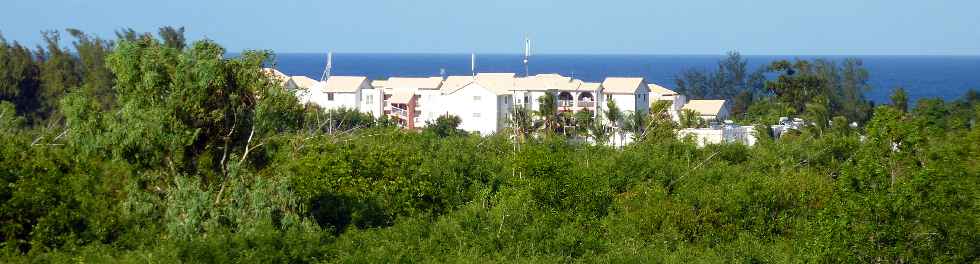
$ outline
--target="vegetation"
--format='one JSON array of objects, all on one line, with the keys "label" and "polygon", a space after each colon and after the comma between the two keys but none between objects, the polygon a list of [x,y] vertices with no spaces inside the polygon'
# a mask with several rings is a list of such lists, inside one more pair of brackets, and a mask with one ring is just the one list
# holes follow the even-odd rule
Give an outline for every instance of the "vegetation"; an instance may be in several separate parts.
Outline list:
[{"label": "vegetation", "polygon": [[[769,82],[777,97],[761,97],[745,114],[762,120],[785,111],[838,118],[821,131],[810,129],[777,139],[762,139],[756,146],[710,145],[704,148],[673,138],[674,125],[663,106],[654,105],[649,116],[625,118],[617,113],[600,113],[563,120],[551,105],[535,113],[521,108],[512,118],[513,131],[485,137],[458,132],[458,120],[446,115],[422,133],[395,129],[386,121],[347,110],[326,111],[298,105],[296,99],[258,70],[273,59],[267,51],[251,51],[229,59],[220,45],[210,41],[183,42],[182,30],[168,29],[158,37],[122,30],[114,43],[78,38],[76,47],[106,47],[106,55],[100,58],[60,47],[56,38],[39,52],[3,40],[0,50],[0,86],[3,92],[0,117],[0,263],[162,262],[548,262],[975,262],[980,260],[980,162],[980,96],[972,91],[958,101],[921,100],[906,113],[893,106],[875,107],[863,129],[839,125],[847,112],[831,96],[812,101],[776,87],[816,88],[795,72]],[[566,133],[586,133],[592,138],[610,137],[609,125],[643,131],[634,143],[619,149],[567,140]]]}]

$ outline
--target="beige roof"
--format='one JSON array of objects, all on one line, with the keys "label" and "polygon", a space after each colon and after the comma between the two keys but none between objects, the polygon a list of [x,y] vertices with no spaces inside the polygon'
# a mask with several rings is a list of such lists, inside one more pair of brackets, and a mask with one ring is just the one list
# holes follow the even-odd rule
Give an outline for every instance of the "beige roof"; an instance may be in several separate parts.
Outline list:
[{"label": "beige roof", "polygon": [[472,76],[448,76],[441,86],[441,92],[444,94],[451,94],[471,83],[475,80]]},{"label": "beige roof", "polygon": [[652,93],[656,93],[661,95],[662,96],[677,95],[679,94],[675,92],[657,84],[650,83],[648,86],[650,89]]},{"label": "beige roof", "polygon": [[687,110],[687,109],[695,111],[702,115],[713,116],[717,116],[721,111],[725,105],[726,100],[691,100],[681,108]]},{"label": "beige roof", "polygon": [[356,92],[368,82],[367,77],[361,76],[330,76],[326,81],[324,90],[325,92],[348,93],[352,93]]},{"label": "beige roof", "polygon": [[516,74],[512,73],[491,73],[487,74],[478,74],[475,81],[488,89],[495,94],[500,95],[510,94],[514,89],[516,82]]},{"label": "beige roof", "polygon": [[441,77],[392,77],[387,80],[385,87],[387,89],[439,89],[443,81]]},{"label": "beige roof", "polygon": [[373,88],[383,88],[386,86],[387,82],[388,81],[382,80],[372,80],[371,83],[370,83]]},{"label": "beige roof", "polygon": [[602,84],[605,93],[622,94],[634,94],[644,81],[644,79],[639,77],[607,77]]},{"label": "beige roof", "polygon": [[451,94],[468,85],[476,83],[497,95],[503,95],[510,94],[515,85],[516,79],[514,73],[479,73],[476,77],[466,76],[448,76],[442,85],[442,92],[445,94]]},{"label": "beige roof", "polygon": [[601,84],[600,83],[596,83],[586,82],[582,84],[580,88],[582,90],[586,90],[593,91],[598,90],[601,86]]},{"label": "beige roof", "polygon": [[405,89],[402,89],[398,90],[394,93],[392,95],[389,99],[389,103],[398,104],[407,104],[414,98],[415,94],[412,90]]},{"label": "beige roof", "polygon": [[262,68],[262,72],[271,78],[277,80],[280,85],[285,85],[289,78],[290,77],[275,69],[271,68]]},{"label": "beige roof", "polygon": [[294,84],[300,88],[304,89],[308,89],[318,84],[319,82],[308,77],[304,76],[293,76],[289,78]]},{"label": "beige roof", "polygon": [[477,77],[499,77],[514,78],[516,77],[516,73],[479,73],[478,72]]},{"label": "beige roof", "polygon": [[511,90],[541,91],[548,90],[555,90],[574,91],[582,89],[583,81],[560,75],[561,74],[539,74],[533,76],[517,78],[515,82],[515,87]]}]

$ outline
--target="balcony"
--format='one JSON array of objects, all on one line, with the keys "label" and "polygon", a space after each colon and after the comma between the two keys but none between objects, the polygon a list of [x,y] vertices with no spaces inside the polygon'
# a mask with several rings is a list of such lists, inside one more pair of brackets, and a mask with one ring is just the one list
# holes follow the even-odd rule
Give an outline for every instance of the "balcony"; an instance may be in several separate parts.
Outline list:
[{"label": "balcony", "polygon": [[407,110],[395,107],[391,107],[391,112],[390,110],[391,115],[393,115],[399,117],[403,119],[407,119],[408,118],[408,114]]},{"label": "balcony", "polygon": [[558,100],[558,107],[574,107],[574,101],[572,100]]},{"label": "balcony", "polygon": [[578,104],[579,107],[590,107],[590,108],[595,106],[595,102],[593,101],[579,101]]}]

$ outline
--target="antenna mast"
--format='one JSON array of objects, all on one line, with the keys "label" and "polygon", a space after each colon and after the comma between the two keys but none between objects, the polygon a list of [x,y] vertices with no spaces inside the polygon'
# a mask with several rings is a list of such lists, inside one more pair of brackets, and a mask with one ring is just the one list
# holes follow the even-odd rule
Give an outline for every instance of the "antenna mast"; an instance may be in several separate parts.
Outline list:
[{"label": "antenna mast", "polygon": [[471,53],[471,70],[472,76],[474,76],[475,78],[476,74],[475,68],[476,66],[476,60],[475,53]]},{"label": "antenna mast", "polygon": [[525,37],[524,49],[524,53],[523,62],[525,70],[525,77],[528,77],[529,75],[528,65],[529,59],[531,52],[531,41],[529,38]]},{"label": "antenna mast", "polygon": [[324,81],[328,78],[330,77],[332,66],[332,52],[328,52],[327,59],[327,63],[325,67],[324,71],[321,77],[320,81]]}]

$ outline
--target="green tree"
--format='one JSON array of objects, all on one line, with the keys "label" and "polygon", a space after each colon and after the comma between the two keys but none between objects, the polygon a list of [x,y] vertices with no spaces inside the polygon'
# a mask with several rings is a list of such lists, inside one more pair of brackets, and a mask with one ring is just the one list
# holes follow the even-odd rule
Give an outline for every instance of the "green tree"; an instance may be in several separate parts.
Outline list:
[{"label": "green tree", "polygon": [[700,128],[706,125],[704,120],[700,117],[700,113],[690,109],[683,109],[680,114],[680,128]]},{"label": "green tree", "polygon": [[114,78],[106,64],[105,59],[112,49],[112,43],[109,41],[90,36],[77,29],[68,29],[67,32],[76,39],[73,43],[78,59],[78,70],[82,80],[81,91],[94,100],[104,109],[108,109],[112,107],[114,102],[112,95],[112,89],[114,85]]},{"label": "green tree", "polygon": [[160,28],[158,33],[160,37],[163,41],[164,46],[178,50],[183,50],[186,46],[186,40],[184,35],[185,29],[184,27],[175,28],[171,26],[165,26]]},{"label": "green tree", "polygon": [[30,119],[40,107],[39,67],[30,49],[23,46],[16,42],[10,43],[0,33],[0,100],[8,101],[14,104],[18,113]]},{"label": "green tree", "polygon": [[544,129],[546,134],[556,133],[560,132],[560,123],[558,119],[557,100],[556,96],[551,93],[545,93],[545,95],[538,98],[539,108],[535,113],[542,124],[540,127]]},{"label": "green tree", "polygon": [[442,115],[433,122],[427,123],[425,130],[436,135],[440,137],[444,137],[460,135],[465,135],[466,132],[458,128],[462,121],[458,116],[452,115]]},{"label": "green tree", "polygon": [[72,55],[70,51],[62,47],[60,43],[60,33],[56,31],[47,31],[42,33],[45,47],[39,46],[36,52],[39,61],[40,69],[39,73],[41,102],[40,109],[41,116],[45,118],[52,115],[56,111],[58,102],[64,95],[70,91],[79,87],[82,81],[81,76],[77,70],[78,62]]},{"label": "green tree", "polygon": [[892,106],[899,110],[903,112],[908,112],[908,96],[904,88],[900,87],[896,87],[893,91],[890,97],[892,102]]}]

